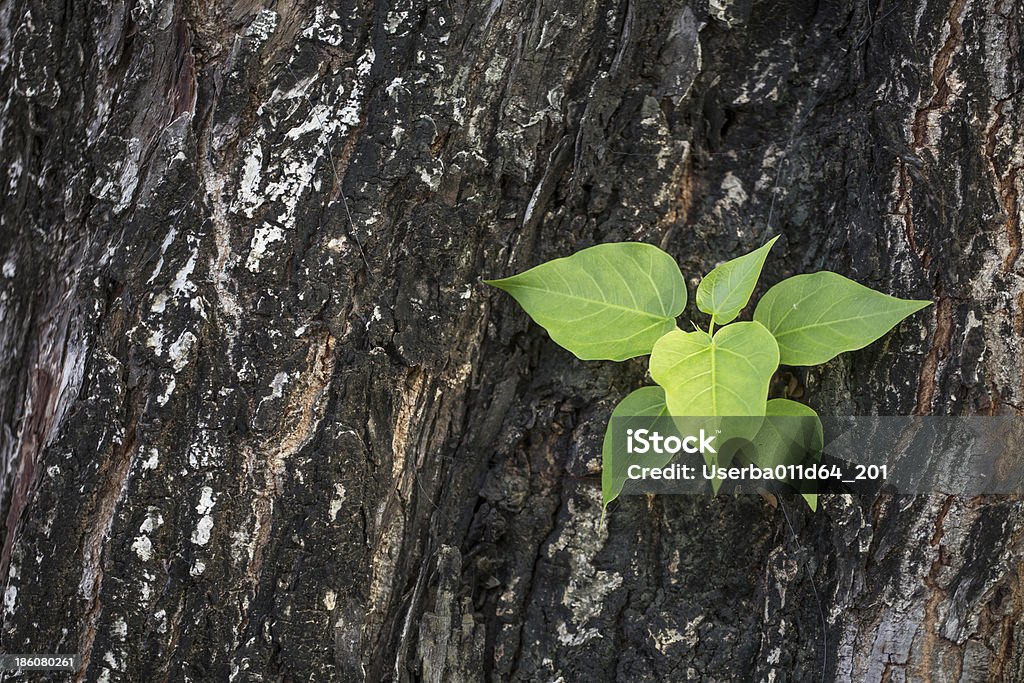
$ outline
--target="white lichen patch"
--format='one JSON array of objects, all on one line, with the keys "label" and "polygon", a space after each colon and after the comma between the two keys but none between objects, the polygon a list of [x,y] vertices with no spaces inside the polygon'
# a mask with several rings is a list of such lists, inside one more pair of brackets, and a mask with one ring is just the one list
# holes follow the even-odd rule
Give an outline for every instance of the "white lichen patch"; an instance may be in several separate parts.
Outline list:
[{"label": "white lichen patch", "polygon": [[154,330],[150,335],[147,341],[147,345],[154,350],[154,353],[158,356],[163,354],[163,330]]},{"label": "white lichen patch", "polygon": [[286,372],[278,372],[272,380],[270,384],[271,394],[263,400],[281,398],[283,395],[284,387],[286,386],[289,380],[289,374]]},{"label": "white lichen patch", "polygon": [[777,83],[778,79],[770,70],[767,65],[753,70],[760,75],[753,82],[745,83],[740,86],[740,94],[733,99],[733,104],[738,105],[750,104],[752,102],[777,101],[780,95]]},{"label": "white lichen patch", "polygon": [[244,529],[238,529],[231,532],[231,553],[232,561],[236,564],[240,564],[245,561],[251,561],[253,557],[252,548],[250,541],[250,534]]},{"label": "white lichen patch", "polygon": [[165,236],[161,246],[160,256],[154,271],[146,283],[152,283],[160,273],[162,270],[164,262],[164,257],[168,248],[176,236],[178,231],[176,227],[172,225]]},{"label": "white lichen patch", "polygon": [[153,556],[152,547],[152,543],[149,534],[158,527],[162,525],[164,521],[158,509],[150,507],[145,518],[139,528],[140,535],[135,538],[132,544],[132,549],[143,562],[148,561]]},{"label": "white lichen patch", "polygon": [[671,628],[654,635],[655,648],[664,655],[670,646],[684,641],[684,636],[677,629]]},{"label": "white lichen patch", "polygon": [[155,470],[159,464],[159,451],[155,448],[150,448],[148,457],[142,464],[142,470]]},{"label": "white lichen patch", "polygon": [[203,546],[209,542],[213,526],[213,520],[211,515],[204,515],[200,520],[193,532],[191,536],[191,543]]},{"label": "white lichen patch", "polygon": [[339,483],[334,484],[335,494],[330,503],[329,510],[329,518],[332,522],[337,520],[337,516],[340,511],[346,495],[346,491],[343,485]]},{"label": "white lichen patch", "polygon": [[152,556],[152,543],[148,536],[137,536],[132,543],[132,549],[142,561],[148,561]]},{"label": "white lichen patch", "polygon": [[732,26],[736,19],[733,15],[734,0],[708,0],[708,10],[711,15],[728,26]]},{"label": "white lichen patch", "polygon": [[158,510],[154,508],[149,508],[146,518],[140,526],[140,532],[145,533],[149,533],[158,527],[162,525],[164,521],[162,516]]},{"label": "white lichen patch", "polygon": [[142,580],[140,583],[140,593],[144,603],[148,603],[153,593],[153,583],[156,577],[155,575],[149,572],[142,572]]},{"label": "white lichen patch", "polygon": [[317,131],[321,129],[326,117],[332,114],[331,106],[321,103],[313,107],[307,119],[297,126],[287,131],[285,135],[286,139],[294,141],[299,139],[306,135]]},{"label": "white lichen patch", "polygon": [[[406,11],[389,11],[384,26],[388,34],[398,34],[399,29],[405,20],[408,19],[409,13]],[[405,31],[401,34],[404,35]]]},{"label": "white lichen patch", "polygon": [[160,633],[166,633],[167,627],[166,610],[161,609],[153,614],[153,618],[157,623],[157,631]]},{"label": "white lichen patch", "polygon": [[[248,141],[247,148],[242,167],[242,173],[237,196],[231,207],[231,211],[239,211],[249,218],[253,218],[254,212],[263,202],[263,198],[258,191],[259,189],[264,158],[261,143],[259,139]],[[258,133],[263,134],[262,127]]]},{"label": "white lichen patch", "polygon": [[205,545],[209,542],[214,524],[211,512],[216,503],[214,497],[212,488],[208,486],[203,486],[201,492],[200,499],[196,507],[196,511],[201,516],[199,521],[191,536],[191,543],[198,545]]},{"label": "white lichen patch", "polygon": [[175,372],[179,372],[188,362],[188,354],[197,339],[190,331],[184,331],[175,342],[171,344],[168,350],[171,361]]},{"label": "white lichen patch", "polygon": [[252,272],[260,272],[260,262],[266,255],[268,246],[274,242],[285,241],[285,233],[280,228],[265,223],[263,226],[256,228],[250,243],[250,251],[246,263],[246,268]]},{"label": "white lichen patch", "polygon": [[718,204],[723,208],[737,208],[748,201],[749,197],[740,179],[728,171],[722,180],[721,187],[724,197]]},{"label": "white lichen patch", "polygon": [[166,308],[166,304],[168,300],[168,296],[162,292],[153,297],[153,301],[151,307],[151,311],[158,314],[164,312]]},{"label": "white lichen patch", "polygon": [[160,406],[164,406],[169,402],[170,398],[174,391],[176,386],[176,380],[171,376],[166,386],[164,391],[157,397],[157,401]]},{"label": "white lichen patch", "polygon": [[775,181],[778,174],[778,165],[784,161],[786,152],[784,148],[774,144],[769,144],[764,153],[761,163],[761,174],[755,182],[754,187],[755,194],[767,192],[776,192]]},{"label": "white lichen patch", "polygon": [[340,46],[343,39],[343,28],[340,22],[340,17],[333,9],[328,13],[323,5],[319,5],[315,8],[313,22],[302,31],[302,37],[317,40],[332,46]]},{"label": "white lichen patch", "polygon": [[332,590],[328,590],[325,594],[322,601],[324,606],[328,611],[332,611],[335,609],[337,601],[337,596],[336,592]]},{"label": "white lichen patch", "polygon": [[692,648],[696,646],[699,639],[698,630],[704,619],[704,615],[698,615],[696,618],[686,624],[682,631],[675,628],[670,628],[658,633],[652,634],[652,637],[659,652],[666,654],[666,651],[673,645],[680,643],[684,644],[687,648]]},{"label": "white lichen patch", "polygon": [[246,31],[246,36],[252,38],[262,45],[273,34],[277,26],[279,17],[277,13],[269,9],[263,9],[255,18]]},{"label": "white lichen patch", "polygon": [[[400,76],[395,78],[384,88],[387,95],[394,100],[398,101],[398,95],[400,91],[408,92],[408,89],[404,85],[404,78]],[[394,132],[392,136],[394,138]]]},{"label": "white lichen patch", "polygon": [[200,502],[196,506],[196,511],[201,515],[207,514],[215,505],[215,501],[213,497],[213,491],[211,487],[207,486],[203,486],[201,490]]},{"label": "white lichen patch", "polygon": [[4,594],[4,609],[6,615],[13,615],[16,606],[18,591],[17,587],[13,585],[8,585]]},{"label": "white lichen patch", "polygon": [[[267,203],[277,203],[282,209],[273,224],[287,231],[294,228],[297,205],[310,188],[317,189],[324,170],[324,161],[334,164],[331,148],[360,121],[368,78],[375,58],[374,49],[368,48],[358,59],[348,78],[333,76],[321,79],[320,72],[308,77],[286,91],[275,90],[258,112],[274,122],[274,127],[296,115],[302,117],[283,135],[283,140],[267,149],[259,142],[267,137],[263,128],[258,126],[250,139],[243,144],[247,152],[241,169],[242,183],[232,208],[252,217],[257,208]],[[317,8],[313,24],[303,32],[303,36],[323,39],[328,36],[323,8]],[[260,174],[264,155],[271,155],[279,161]],[[258,267],[259,254],[247,264],[251,271]],[[273,233],[264,233],[263,246],[272,241],[265,238]],[[253,250],[259,245],[255,236]]]},{"label": "white lichen patch", "polygon": [[375,305],[374,308],[365,325],[365,329],[369,330],[372,324],[375,322],[381,321],[383,319],[382,312],[379,305]]},{"label": "white lichen patch", "polygon": [[567,625],[563,622],[558,624],[557,629],[558,639],[561,644],[572,647],[578,647],[595,638],[603,637],[601,632],[596,628],[584,628],[578,629],[573,633],[569,633]]},{"label": "white lichen patch", "polygon": [[430,168],[424,167],[417,168],[420,180],[424,184],[432,191],[436,191],[440,186],[441,179],[444,173],[443,164],[439,161],[439,167]]},{"label": "white lichen patch", "polygon": [[127,140],[110,139],[113,144],[119,142],[124,148],[113,154],[112,159],[120,159],[119,163],[115,163],[112,167],[113,172],[96,178],[90,188],[90,193],[95,197],[109,201],[114,204],[113,209],[115,213],[122,213],[130,204],[134,193],[139,181],[139,167],[142,150],[141,140],[133,137]]},{"label": "white lichen patch", "polygon": [[[583,494],[587,500],[572,498],[568,502],[569,520],[559,536],[547,549],[547,553],[551,558],[564,553],[570,568],[569,579],[562,596],[562,604],[571,611],[573,630],[564,624],[559,626],[559,639],[565,644],[578,645],[602,634],[595,628],[588,628],[586,623],[599,615],[607,601],[607,596],[624,584],[621,574],[596,569],[592,561],[603,547],[607,537],[607,527],[600,523],[601,495],[599,490],[593,489]],[[585,508],[579,505],[585,501]]]},{"label": "white lichen patch", "polygon": [[123,641],[127,636],[127,624],[124,617],[118,617],[114,622],[112,628],[112,632],[118,639]]},{"label": "white lichen patch", "polygon": [[177,273],[171,284],[171,291],[173,295],[178,296],[190,294],[196,290],[196,285],[188,279],[194,271],[198,255],[198,250],[193,250],[187,262]]}]

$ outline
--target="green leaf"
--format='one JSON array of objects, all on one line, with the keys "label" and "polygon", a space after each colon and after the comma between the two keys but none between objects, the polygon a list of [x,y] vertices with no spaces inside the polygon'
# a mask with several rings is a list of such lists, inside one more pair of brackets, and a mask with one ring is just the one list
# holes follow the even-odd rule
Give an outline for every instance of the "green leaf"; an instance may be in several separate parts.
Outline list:
[{"label": "green leaf", "polygon": [[[624,484],[624,479],[616,469],[613,460],[613,427],[616,418],[627,417],[650,417],[650,425],[655,424],[659,418],[668,415],[664,390],[660,387],[642,387],[630,393],[615,408],[606,428],[602,451],[602,496],[603,500],[602,519],[609,503],[619,496]],[[655,467],[664,466],[671,459],[672,455],[667,455],[662,463],[652,462],[650,466]],[[643,424],[638,424],[637,428],[651,428]]]},{"label": "green leaf", "polygon": [[808,406],[786,399],[772,399],[767,402],[765,416],[769,418],[781,418],[764,420],[756,436],[752,441],[756,449],[756,465],[763,467],[773,467],[779,464],[799,464],[799,459],[809,451],[819,453],[823,447],[823,430],[821,422],[814,410]]},{"label": "green leaf", "polygon": [[[813,418],[810,435],[808,440],[810,449],[820,454],[824,446],[824,439],[822,423],[816,412],[810,407],[800,403],[786,399],[773,399],[768,401],[766,409],[766,416],[785,416]],[[817,510],[818,493],[802,493],[801,495],[813,512]]]},{"label": "green leaf", "polygon": [[791,365],[815,365],[826,362],[843,352],[859,349],[880,338],[903,319],[929,305],[929,301],[899,299],[873,290],[833,272],[821,272],[794,276],[775,285],[759,301],[753,318],[768,328],[778,342],[782,364]]},{"label": "green leaf", "polygon": [[809,406],[789,399],[778,398],[767,401],[765,415],[779,417],[801,417],[814,418],[816,426],[814,431],[815,435],[811,444],[813,448],[820,450],[823,446],[823,428],[817,413]]},{"label": "green leaf", "polygon": [[719,265],[707,274],[699,284],[696,295],[697,307],[703,312],[709,314],[716,325],[723,325],[734,320],[747,304],[760,276],[765,259],[778,237],[777,235],[761,247],[754,251]]},{"label": "green leaf", "polygon": [[712,336],[702,331],[688,332],[674,330],[657,341],[651,354],[650,371],[655,381],[665,389],[668,408],[673,416],[764,416],[769,382],[779,363],[779,353],[774,338],[759,322],[740,322],[721,328]]},{"label": "green leaf", "polygon": [[650,353],[655,341],[675,327],[675,319],[686,305],[686,290],[683,276],[672,257],[651,244],[624,242],[598,245],[540,265],[512,277],[484,282],[510,293],[532,318],[547,330],[553,340],[583,360],[622,360]]},{"label": "green leaf", "polygon": [[[764,416],[770,379],[778,366],[779,354],[773,336],[757,322],[739,322],[721,328],[712,336],[702,331],[686,332],[676,330],[667,334],[655,344],[650,361],[650,371],[654,380],[665,389],[667,406],[672,417],[694,416],[723,417],[714,424],[722,444],[734,438],[751,439],[758,431],[761,420],[741,419]],[[718,454],[704,454],[704,460],[710,465],[717,465],[720,460]],[[717,477],[711,482],[713,492],[717,493],[722,483]]]},{"label": "green leaf", "polygon": [[[767,402],[765,415],[769,418],[782,418],[764,420],[760,429],[752,441],[755,451],[755,464],[760,467],[773,467],[777,465],[801,464],[805,460],[808,453],[820,454],[824,444],[822,423],[816,412],[808,406],[788,399],[772,399]],[[801,494],[813,511],[817,509],[817,493],[803,493]]]}]

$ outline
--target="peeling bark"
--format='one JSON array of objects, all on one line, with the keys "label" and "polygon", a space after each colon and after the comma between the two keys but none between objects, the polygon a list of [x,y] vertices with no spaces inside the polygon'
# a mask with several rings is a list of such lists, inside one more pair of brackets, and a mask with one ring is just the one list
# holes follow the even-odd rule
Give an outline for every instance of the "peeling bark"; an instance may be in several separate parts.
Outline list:
[{"label": "peeling bark", "polygon": [[1024,407],[1024,287],[1021,282],[1023,7],[1007,0],[838,3],[732,0],[409,2],[62,3],[8,0],[0,4],[0,441],[4,652],[81,652],[76,680],[549,681],[1023,681],[1022,507],[1017,499],[825,497],[817,515],[786,497],[775,507],[758,498],[627,498],[599,526],[599,443],[611,406],[644,378],[644,363],[581,363],[557,347],[510,302],[479,283],[601,241],[642,240],[667,248],[690,277],[782,233],[764,279],[829,268],[882,290],[938,303],[876,345],[800,374],[806,398],[818,411],[842,414],[1019,414]]}]

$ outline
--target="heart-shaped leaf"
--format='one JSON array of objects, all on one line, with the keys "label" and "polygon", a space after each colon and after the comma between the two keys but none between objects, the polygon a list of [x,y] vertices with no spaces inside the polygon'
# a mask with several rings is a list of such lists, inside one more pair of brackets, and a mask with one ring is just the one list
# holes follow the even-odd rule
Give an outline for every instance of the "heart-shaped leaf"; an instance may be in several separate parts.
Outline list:
[{"label": "heart-shaped leaf", "polygon": [[759,322],[740,322],[721,328],[712,336],[702,331],[684,332],[677,329],[667,334],[655,343],[650,362],[650,372],[655,381],[665,389],[667,405],[672,416],[764,416],[769,382],[778,365],[779,353],[774,338]]},{"label": "heart-shaped leaf", "polygon": [[547,330],[553,340],[583,360],[622,360],[650,353],[655,341],[675,327],[675,319],[682,311],[686,302],[685,282],[677,264],[667,253],[652,245],[641,243],[612,243],[594,246],[565,258],[556,259],[505,279],[484,281],[511,294],[534,320]]},{"label": "heart-shaped leaf", "polygon": [[712,315],[713,322],[719,326],[733,321],[747,304],[760,276],[765,259],[778,237],[774,237],[757,250],[721,264],[708,273],[699,284],[696,295],[696,305],[702,312]]},{"label": "heart-shaped leaf", "polygon": [[791,277],[773,286],[759,301],[753,319],[763,324],[774,336],[779,346],[781,362],[788,365],[815,365],[826,362],[843,352],[859,349],[880,338],[903,319],[929,305],[929,301],[899,299],[876,291],[832,272],[824,271]]},{"label": "heart-shaped leaf", "polygon": [[[602,496],[603,500],[602,519],[609,503],[619,496],[624,484],[624,468],[615,466],[613,455],[613,428],[618,418],[629,417],[650,418],[650,420],[637,420],[636,429],[650,428],[668,413],[664,391],[660,386],[638,388],[625,397],[615,408],[606,428],[602,451]],[[664,462],[658,461],[656,454],[647,466],[654,467],[662,467],[671,460],[671,455],[664,455]]]}]

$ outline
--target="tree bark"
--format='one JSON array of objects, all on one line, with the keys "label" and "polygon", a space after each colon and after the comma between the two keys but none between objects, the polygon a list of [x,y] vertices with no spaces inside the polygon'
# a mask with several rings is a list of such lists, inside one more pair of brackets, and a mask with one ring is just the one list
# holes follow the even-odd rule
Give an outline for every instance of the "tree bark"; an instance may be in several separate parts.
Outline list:
[{"label": "tree bark", "polygon": [[0,7],[0,192],[0,461],[3,465],[2,652],[82,654],[75,681],[1024,681],[1023,507],[1016,498],[826,496],[815,515],[793,498],[622,498],[600,526],[599,452],[605,421],[616,401],[644,381],[645,363],[582,363],[554,344],[508,298],[480,284],[599,242],[639,239],[668,249],[690,278],[781,233],[764,281],[819,269],[835,270],[883,291],[937,302],[878,344],[799,375],[808,402],[825,414],[1019,414],[1024,406],[1024,290],[1020,259],[1023,176],[1021,4],[1007,0],[883,0],[876,2],[709,0],[537,0],[360,2],[4,1]]}]

